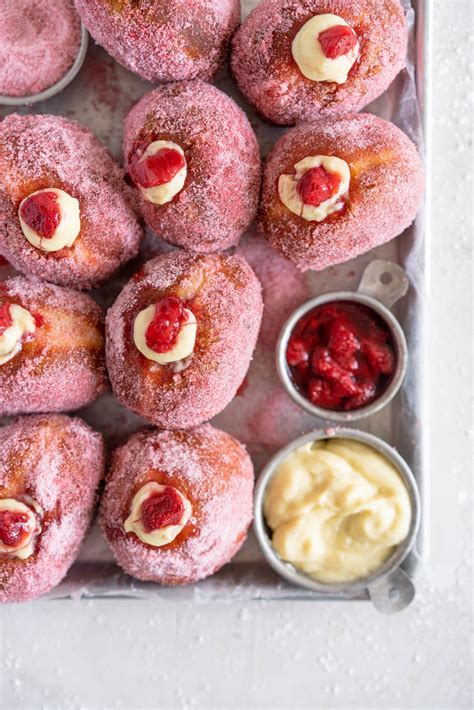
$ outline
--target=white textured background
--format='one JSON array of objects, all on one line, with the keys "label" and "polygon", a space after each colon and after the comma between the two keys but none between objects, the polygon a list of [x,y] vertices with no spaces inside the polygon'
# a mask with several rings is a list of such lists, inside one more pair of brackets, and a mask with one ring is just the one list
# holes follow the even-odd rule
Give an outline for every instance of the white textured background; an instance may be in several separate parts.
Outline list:
[{"label": "white textured background", "polygon": [[472,193],[473,0],[434,0],[433,210],[431,309],[432,335],[429,361],[431,398],[431,559],[415,602],[405,613],[389,618],[381,616],[368,604],[292,602],[264,602],[198,605],[184,603],[127,601],[40,602],[2,609],[0,657],[2,664],[0,704],[5,710],[51,708],[71,709],[208,708],[468,708],[472,706],[472,662],[470,637],[472,633],[472,499],[471,495],[472,455]]}]

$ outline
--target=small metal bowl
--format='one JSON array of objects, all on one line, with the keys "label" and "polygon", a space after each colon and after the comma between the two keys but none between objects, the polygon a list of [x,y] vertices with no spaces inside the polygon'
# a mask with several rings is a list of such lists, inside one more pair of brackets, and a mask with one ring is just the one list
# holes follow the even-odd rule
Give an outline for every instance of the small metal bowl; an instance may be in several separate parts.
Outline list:
[{"label": "small metal bowl", "polygon": [[62,91],[76,76],[80,70],[84,62],[87,52],[89,36],[85,27],[81,22],[81,40],[78,53],[72,65],[63,77],[53,85],[36,94],[28,96],[4,96],[0,95],[0,105],[11,106],[16,106],[31,105],[51,98]]},{"label": "small metal bowl", "polygon": [[[404,271],[398,264],[385,260],[375,260],[365,269],[357,292],[340,291],[327,293],[311,298],[294,311],[281,330],[276,349],[276,364],[279,378],[290,396],[297,404],[311,414],[323,419],[347,423],[358,420],[378,412],[392,400],[399,390],[406,375],[408,356],[406,339],[400,324],[389,309],[397,301],[406,294],[410,283]],[[297,387],[293,380],[286,359],[287,346],[292,333],[299,320],[315,307],[335,301],[350,301],[363,304],[371,309],[381,317],[390,330],[396,351],[396,369],[388,386],[373,402],[352,411],[336,411],[320,407],[311,403]]]},{"label": "small metal bowl", "polygon": [[[414,546],[420,523],[421,508],[418,488],[414,477],[408,465],[395,449],[379,438],[366,432],[345,428],[339,428],[332,431],[317,430],[295,439],[274,455],[264,468],[257,482],[254,499],[254,530],[265,559],[278,575],[293,584],[311,590],[318,596],[329,598],[344,598],[349,599],[368,594],[377,609],[385,613],[394,613],[408,606],[415,596],[415,588],[408,574],[400,567]],[[381,567],[368,576],[349,583],[322,583],[280,558],[272,545],[271,532],[264,517],[263,506],[267,486],[281,463],[294,450],[308,443],[333,438],[343,438],[365,443],[386,457],[396,468],[408,491],[411,508],[411,521],[408,535]]]}]

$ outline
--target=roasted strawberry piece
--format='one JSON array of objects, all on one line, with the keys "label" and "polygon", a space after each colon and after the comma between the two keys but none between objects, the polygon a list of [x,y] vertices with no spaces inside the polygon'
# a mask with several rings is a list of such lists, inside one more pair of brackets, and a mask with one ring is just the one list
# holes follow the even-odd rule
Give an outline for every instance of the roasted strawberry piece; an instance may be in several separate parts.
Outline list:
[{"label": "roasted strawberry piece", "polygon": [[302,338],[297,336],[293,336],[288,343],[286,356],[288,364],[291,366],[296,367],[300,365],[305,365],[309,362],[311,346],[307,341]]},{"label": "roasted strawberry piece", "polygon": [[389,375],[393,373],[395,365],[395,360],[393,350],[384,344],[373,341],[375,340],[364,339],[362,343],[362,351],[375,372],[384,375]]}]

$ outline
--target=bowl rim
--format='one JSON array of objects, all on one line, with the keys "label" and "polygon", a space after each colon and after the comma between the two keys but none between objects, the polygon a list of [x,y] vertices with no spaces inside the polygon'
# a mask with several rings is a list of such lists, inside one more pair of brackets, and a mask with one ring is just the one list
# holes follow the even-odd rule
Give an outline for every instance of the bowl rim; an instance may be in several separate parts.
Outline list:
[{"label": "bowl rim", "polygon": [[[369,416],[380,411],[389,404],[399,391],[404,381],[408,365],[408,350],[406,338],[399,321],[387,307],[377,299],[359,292],[347,291],[334,291],[315,296],[307,300],[294,310],[281,329],[276,346],[276,367],[279,378],[289,396],[303,409],[314,416],[324,420],[346,423],[353,422]],[[299,391],[292,380],[286,360],[286,351],[288,342],[293,330],[300,319],[314,308],[333,301],[351,301],[360,303],[374,310],[385,322],[389,328],[397,350],[397,362],[395,372],[386,390],[372,402],[358,409],[350,411],[336,411],[323,408],[313,404]]]},{"label": "bowl rim", "polygon": [[[420,524],[421,510],[420,496],[415,477],[407,463],[395,449],[381,438],[364,431],[342,427],[314,430],[293,440],[277,452],[273,456],[263,469],[257,481],[254,496],[254,530],[261,550],[266,560],[276,573],[290,583],[313,591],[323,596],[352,598],[366,591],[381,579],[389,575],[400,567],[414,547]],[[272,545],[263,511],[263,503],[266,488],[281,462],[295,449],[307,443],[333,438],[344,438],[367,444],[384,455],[396,468],[407,489],[410,498],[411,512],[410,528],[406,537],[395,549],[388,559],[377,569],[368,575],[352,582],[328,583],[319,582],[290,563],[282,560]]]},{"label": "bowl rim", "polygon": [[89,40],[89,34],[84,24],[81,21],[81,37],[78,52],[73,63],[65,74],[56,82],[42,91],[32,95],[26,96],[10,96],[0,95],[0,106],[29,106],[48,99],[56,95],[69,85],[79,72],[84,62],[87,52]]}]

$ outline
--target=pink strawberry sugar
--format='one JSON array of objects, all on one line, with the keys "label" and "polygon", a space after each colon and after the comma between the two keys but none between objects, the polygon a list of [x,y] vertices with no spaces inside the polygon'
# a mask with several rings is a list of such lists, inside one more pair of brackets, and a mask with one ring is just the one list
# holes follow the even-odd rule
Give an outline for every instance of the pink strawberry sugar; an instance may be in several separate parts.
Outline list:
[{"label": "pink strawberry sugar", "polygon": [[77,9],[92,36],[120,63],[143,78],[156,83],[195,79],[211,80],[224,61],[229,40],[240,20],[240,0],[155,0],[151,3],[147,0],[75,0]]},{"label": "pink strawberry sugar", "polygon": [[80,21],[73,4],[73,0],[3,0],[0,4],[0,95],[20,97],[26,97],[40,92],[58,82],[67,72],[73,63],[78,53],[81,40],[81,30]]},{"label": "pink strawberry sugar", "polygon": [[[415,146],[404,133],[393,124],[371,114],[358,114],[334,120],[329,119],[312,125],[303,124],[287,131],[275,145],[267,160],[265,168],[259,219],[259,225],[273,248],[296,264],[300,270],[312,269],[321,270],[329,266],[346,261],[392,239],[402,233],[413,221],[420,205],[424,184],[422,164]],[[295,215],[283,206],[278,196],[277,185],[280,174],[294,174],[294,164],[306,156],[320,154],[338,156],[346,161],[351,169],[351,180],[347,205],[342,211],[321,222],[309,222]]]},{"label": "pink strawberry sugar", "polygon": [[[101,309],[89,296],[67,289],[44,283],[35,278],[15,277],[6,280],[0,284],[0,299],[20,305],[34,315],[39,315],[44,321],[37,329],[37,335],[44,344],[39,351],[34,349],[34,338],[31,344],[24,345],[22,351],[11,360],[0,367],[0,414],[5,415],[51,411],[67,411],[77,409],[90,403],[106,390],[108,381],[106,372],[103,347],[93,351],[88,347],[79,347],[77,343],[70,345],[70,335],[71,318],[76,320],[78,329],[85,331],[87,338],[102,339],[104,317]],[[54,319],[54,337],[45,337]],[[62,324],[63,314],[67,315],[66,323]]]},{"label": "pink strawberry sugar", "polygon": [[129,169],[131,157],[142,152],[152,140],[164,139],[175,142],[185,151],[188,168],[188,172],[184,188],[170,203],[160,206],[152,204],[140,196],[141,210],[146,222],[157,235],[168,242],[192,251],[206,253],[234,246],[255,216],[260,187],[260,154],[255,134],[246,116],[233,100],[216,88],[198,80],[162,87],[146,94],[131,111],[125,120],[124,143],[124,159]]},{"label": "pink strawberry sugar", "polygon": [[272,453],[300,434],[315,427],[315,419],[306,413],[292,401],[277,378],[275,363],[275,352],[277,340],[284,323],[294,310],[312,295],[312,291],[304,275],[299,274],[294,265],[273,251],[263,237],[252,234],[241,242],[239,250],[253,268],[262,285],[264,307],[261,330],[252,362],[247,375],[247,385],[213,422],[241,440],[248,448],[255,461],[263,462]]},{"label": "pink strawberry sugar", "polygon": [[[231,401],[245,376],[254,350],[261,321],[262,308],[261,287],[255,275],[242,256],[198,256],[175,251],[148,261],[138,275],[127,284],[108,313],[106,321],[106,343],[107,365],[114,393],[122,404],[159,427],[175,429],[195,426],[217,414]],[[196,297],[198,328],[195,348],[188,366],[178,373],[168,365],[163,367],[156,364],[152,366],[137,349],[132,338],[132,324],[138,312],[163,296],[164,291],[178,284],[182,286],[188,283],[194,274],[200,274],[204,278]]]},{"label": "pink strawberry sugar", "polygon": [[37,540],[35,551],[27,560],[0,558],[0,602],[15,602],[33,598],[45,593],[55,587],[63,578],[75,558],[90,523],[96,496],[96,488],[103,474],[104,460],[104,449],[101,435],[91,430],[82,420],[61,415],[36,415],[22,418],[0,429],[0,487],[6,487],[1,497],[14,497],[29,496],[39,504],[43,510],[42,530]]},{"label": "pink strawberry sugar", "polygon": [[[399,0],[309,0],[305,2],[298,0],[262,0],[242,25],[234,37],[231,61],[232,70],[241,91],[262,115],[277,124],[290,125],[303,121],[313,121],[325,116],[334,116],[358,111],[381,94],[404,66],[407,47],[407,30],[403,10]],[[356,32],[360,45],[360,58],[353,67],[346,82],[340,85],[330,82],[313,82],[302,74],[292,56],[291,46],[296,33],[313,15],[331,13],[342,17]]]},{"label": "pink strawberry sugar", "polygon": [[[132,190],[123,182],[123,172],[102,145],[89,130],[77,123],[57,116],[11,114],[0,123],[0,253],[18,270],[61,285],[82,289],[94,287],[107,279],[125,262],[137,254],[142,232],[129,201],[133,199]],[[31,192],[46,187],[56,187],[64,190],[80,201],[81,230],[73,246],[54,253],[42,252],[27,241],[20,227],[17,212],[21,200]]]},{"label": "pink strawberry sugar", "polygon": [[[119,565],[128,573],[143,580],[155,581],[164,584],[187,584],[211,575],[234,556],[243,543],[252,518],[253,466],[243,446],[229,435],[209,425],[204,425],[189,432],[143,431],[132,436],[125,445],[115,451],[101,507],[101,525]],[[162,480],[171,480],[178,488],[181,480],[183,490],[193,506],[193,514],[188,525],[195,527],[187,537],[185,528],[172,545],[155,548],[144,545],[134,534],[124,534],[123,523],[129,512],[130,499],[152,471],[158,472]]]}]

